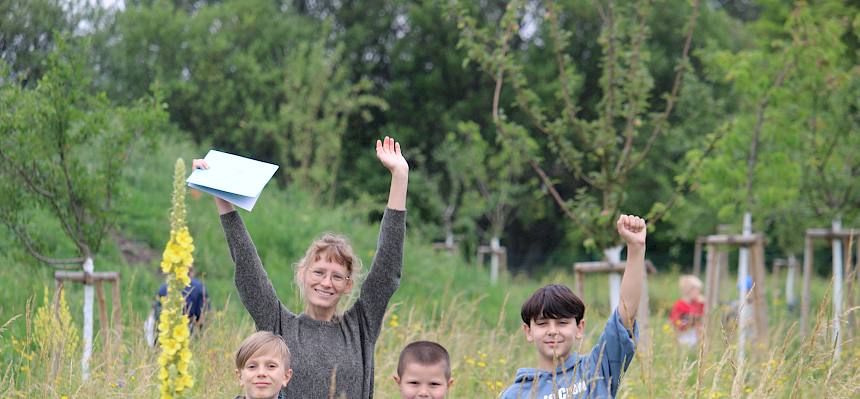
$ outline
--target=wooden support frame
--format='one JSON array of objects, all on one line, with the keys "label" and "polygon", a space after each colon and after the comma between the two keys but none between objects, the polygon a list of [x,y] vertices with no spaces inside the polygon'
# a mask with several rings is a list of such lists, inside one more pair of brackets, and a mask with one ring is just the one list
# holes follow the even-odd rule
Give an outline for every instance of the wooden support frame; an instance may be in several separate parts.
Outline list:
[{"label": "wooden support frame", "polygon": [[[693,274],[698,277],[701,276],[701,267],[702,251],[709,237],[713,236],[701,236],[696,239],[694,249],[693,270]],[[723,235],[732,230],[732,226],[724,224],[717,226],[717,233]]]},{"label": "wooden support frame", "polygon": [[[706,267],[704,287],[705,305],[705,316],[714,310],[719,302],[719,292],[723,274],[727,272],[729,265],[729,254],[724,246],[709,243],[706,247]],[[705,243],[707,237],[701,237],[701,242]]]},{"label": "wooden support frame", "polygon": [[450,244],[446,242],[433,242],[432,247],[435,252],[439,252],[442,251],[452,253],[456,253],[457,249],[457,243]]},{"label": "wooden support frame", "polygon": [[729,248],[748,248],[750,257],[750,276],[753,282],[753,286],[750,296],[751,304],[754,314],[753,320],[757,342],[766,344],[768,340],[768,328],[767,305],[765,296],[766,286],[766,275],[764,255],[764,237],[760,234],[718,234],[702,237],[698,241],[707,246],[707,257],[705,287],[705,312],[706,328],[710,329],[713,321],[711,315],[719,302],[719,287],[722,274],[728,267]]},{"label": "wooden support frame", "polygon": [[[824,240],[831,243],[835,240],[841,240],[843,244],[843,265],[847,288],[845,298],[848,310],[857,305],[856,300],[858,299],[854,291],[860,287],[860,274],[857,270],[857,266],[852,266],[852,255],[850,251],[852,244],[856,253],[854,257],[855,262],[860,262],[860,245],[857,245],[857,240],[860,236],[860,230],[853,228],[843,228],[838,230],[823,228],[812,228],[806,230],[805,237],[802,284],[801,301],[801,335],[805,337],[808,333],[808,327],[811,298],[810,289],[814,255],[814,240]],[[854,321],[849,318],[849,322]]]},{"label": "wooden support frame", "polygon": [[[507,251],[505,246],[498,246],[496,251],[493,250],[492,246],[486,245],[482,245],[478,247],[476,257],[476,265],[479,267],[483,266],[486,256],[490,255],[492,263],[492,257],[497,257],[498,263],[498,270],[494,271],[491,270],[491,280],[494,284],[496,277],[508,271]],[[494,277],[493,273],[496,273]]]},{"label": "wooden support frame", "polygon": [[[482,245],[478,247],[477,254],[477,266],[483,266],[486,255],[493,255],[493,251],[491,247],[486,245]],[[507,252],[505,246],[500,246],[498,251],[494,252],[499,256],[500,266],[500,270],[507,270]]]},{"label": "wooden support frame", "polygon": [[[96,291],[99,314],[100,325],[104,342],[104,350],[110,360],[118,350],[122,341],[122,335],[120,281],[120,272],[98,272],[88,273],[81,271],[56,271],[54,275],[56,287],[56,291],[53,302],[55,315],[59,313],[59,300],[65,281],[75,282],[94,286]],[[112,283],[112,309],[110,319],[108,319],[105,298],[104,283]]]},{"label": "wooden support frame", "polygon": [[[772,263],[771,275],[772,277],[772,287],[778,287],[781,269],[786,267],[787,274],[784,291],[786,305],[792,310],[796,306],[795,287],[795,280],[798,276],[799,266],[793,254],[787,259],[781,258],[775,259]],[[774,290],[772,296],[774,300],[778,299],[778,291]]]},{"label": "wooden support frame", "polygon": [[694,252],[693,267],[693,273],[696,277],[701,276],[701,265],[702,249],[704,241],[704,237],[698,237],[695,242]]}]

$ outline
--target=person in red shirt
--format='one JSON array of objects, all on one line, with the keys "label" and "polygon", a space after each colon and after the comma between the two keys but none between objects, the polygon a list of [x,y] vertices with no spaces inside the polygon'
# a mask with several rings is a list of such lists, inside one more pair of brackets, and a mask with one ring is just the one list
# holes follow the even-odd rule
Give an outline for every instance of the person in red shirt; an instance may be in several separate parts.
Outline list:
[{"label": "person in red shirt", "polygon": [[704,299],[701,293],[702,289],[702,283],[700,279],[692,275],[685,275],[680,277],[679,282],[679,286],[681,293],[681,299],[676,301],[670,313],[669,318],[676,333],[676,337],[679,343],[688,346],[695,346],[702,335],[704,308]]}]

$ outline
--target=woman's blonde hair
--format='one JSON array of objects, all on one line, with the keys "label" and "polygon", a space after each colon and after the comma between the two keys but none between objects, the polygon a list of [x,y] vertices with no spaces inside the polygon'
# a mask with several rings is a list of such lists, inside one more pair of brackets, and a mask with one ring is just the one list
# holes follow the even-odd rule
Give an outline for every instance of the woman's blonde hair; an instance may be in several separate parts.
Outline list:
[{"label": "woman's blonde hair", "polygon": [[315,262],[321,260],[337,263],[344,266],[347,270],[348,275],[347,277],[352,283],[354,288],[361,275],[362,269],[362,262],[356,255],[348,239],[342,235],[329,232],[326,232],[313,242],[307,250],[304,256],[295,265],[295,274],[294,278],[303,299],[306,299],[303,281],[303,276],[308,267]]}]

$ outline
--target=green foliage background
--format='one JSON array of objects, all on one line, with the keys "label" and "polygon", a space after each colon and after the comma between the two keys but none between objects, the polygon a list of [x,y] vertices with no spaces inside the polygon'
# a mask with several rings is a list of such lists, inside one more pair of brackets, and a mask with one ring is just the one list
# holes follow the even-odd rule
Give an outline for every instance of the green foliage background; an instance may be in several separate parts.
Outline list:
[{"label": "green foliage background", "polygon": [[[403,284],[394,300],[423,314],[442,315],[452,296],[473,305],[478,323],[517,328],[514,306],[541,282],[573,282],[567,272],[572,262],[600,258],[599,248],[614,238],[611,228],[593,232],[566,217],[527,162],[533,156],[550,175],[551,183],[590,226],[610,224],[615,212],[666,214],[650,231],[648,256],[664,274],[652,286],[654,309],[667,308],[673,299],[676,273],[690,270],[694,239],[727,224],[738,232],[742,212],[751,210],[755,228],[768,236],[768,259],[799,253],[803,229],[828,226],[838,216],[846,227],[860,226],[860,156],[860,5],[853,1],[716,1],[659,0],[651,2],[534,1],[496,2],[377,0],[354,1],[252,0],[128,0],[110,9],[66,0],[0,1],[0,150],[7,155],[0,171],[0,280],[14,283],[0,291],[0,323],[26,311],[26,299],[40,295],[53,270],[29,256],[14,231],[25,228],[36,250],[52,257],[78,257],[93,249],[97,269],[122,272],[125,323],[139,325],[160,282],[155,259],[167,235],[171,167],[176,158],[193,159],[214,148],[280,164],[280,173],[246,220],[280,296],[295,308],[301,304],[291,282],[292,264],[315,236],[330,229],[348,234],[366,263],[371,257],[389,181],[371,152],[373,140],[387,134],[401,141],[410,164],[409,231]],[[618,181],[610,199],[619,201],[618,209],[607,209],[583,177],[566,172],[565,156],[580,157],[592,176],[601,176],[600,157],[623,148],[621,118],[606,116],[611,104],[644,131],[663,107],[679,66],[686,75],[664,130],[640,165]],[[189,223],[198,248],[196,264],[226,318],[248,322],[234,295],[231,266],[213,205],[207,197],[189,200]],[[505,122],[522,141],[503,140],[491,113],[496,81],[486,66],[513,65],[528,101],[521,103],[509,85],[500,92],[499,105]],[[496,235],[507,249],[512,273],[491,290],[486,271],[473,266],[475,250]],[[67,204],[55,208],[24,187],[16,170],[32,171]],[[546,115],[563,115],[550,124],[557,141],[538,135],[524,104],[537,104]],[[610,3],[618,13],[622,51],[610,58],[605,53],[611,34],[603,14]],[[686,23],[694,11],[698,13],[688,58],[679,63]],[[459,243],[458,253],[433,253],[430,243],[450,235]],[[551,18],[562,31],[558,56],[572,67],[559,79]],[[575,140],[577,129],[597,132],[598,145],[588,150]],[[611,84],[603,72],[611,65],[631,72],[629,80]],[[815,259],[819,275],[829,275],[829,253],[822,244]],[[73,180],[65,177],[55,154],[69,153]],[[578,118],[567,120],[563,88],[570,91]],[[57,215],[76,220],[85,234],[70,234]],[[607,86],[632,95],[626,104],[606,96]],[[642,39],[637,67],[627,64],[636,38]],[[25,323],[10,323],[10,335],[26,335]],[[79,290],[72,287],[67,297],[73,309],[79,306]],[[813,298],[823,299],[827,283],[817,281]],[[587,298],[598,310],[606,306],[602,294]],[[601,293],[603,281],[590,281],[588,290]],[[748,165],[753,141],[758,147],[752,170]],[[468,46],[469,34],[491,40]],[[645,136],[637,132],[634,151],[640,150]],[[3,350],[3,360],[15,359],[11,349]],[[71,193],[65,183],[88,189]]]}]

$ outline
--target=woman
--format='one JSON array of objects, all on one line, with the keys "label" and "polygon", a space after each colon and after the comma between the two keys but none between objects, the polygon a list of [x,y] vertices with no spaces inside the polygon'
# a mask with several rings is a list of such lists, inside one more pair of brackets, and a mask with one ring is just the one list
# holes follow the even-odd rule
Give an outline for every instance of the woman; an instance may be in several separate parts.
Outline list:
[{"label": "woman", "polygon": [[[376,156],[392,175],[388,201],[382,221],[376,251],[369,274],[361,287],[356,303],[341,315],[336,309],[343,296],[352,291],[361,263],[344,237],[327,234],[312,244],[305,256],[297,265],[295,278],[305,300],[305,310],[299,314],[292,313],[280,301],[264,269],[255,247],[240,217],[230,204],[220,199],[215,199],[232,258],[236,266],[235,281],[242,302],[254,320],[258,330],[267,330],[284,337],[293,355],[293,379],[284,392],[288,398],[328,398],[333,391],[335,397],[372,398],[374,371],[374,348],[389,300],[399,286],[405,230],[405,206],[409,167],[401,152],[400,144],[386,136],[383,141],[376,140]],[[193,168],[209,168],[203,160],[194,160]]]}]

